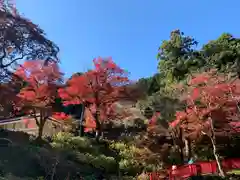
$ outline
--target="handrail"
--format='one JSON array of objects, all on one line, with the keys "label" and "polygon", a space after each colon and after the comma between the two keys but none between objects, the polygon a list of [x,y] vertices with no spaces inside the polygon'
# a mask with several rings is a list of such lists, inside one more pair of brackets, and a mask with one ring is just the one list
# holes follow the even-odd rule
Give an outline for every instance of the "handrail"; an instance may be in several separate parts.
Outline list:
[{"label": "handrail", "polygon": [[9,123],[13,123],[19,121],[23,121],[23,118],[30,118],[30,116],[21,116],[23,117],[12,118],[0,120],[0,125]]},{"label": "handrail", "polygon": [[[26,119],[31,119],[34,117],[30,115],[26,115],[28,116],[23,116],[19,117],[6,119],[0,120],[0,125],[10,124],[15,123],[19,121],[24,121]],[[54,122],[61,124],[61,122],[52,117],[48,117],[48,119]],[[36,114],[36,117],[40,117],[40,114]]]},{"label": "handrail", "polygon": [[[180,166],[178,166],[176,170],[169,169],[167,175],[169,179],[169,180],[173,180],[176,177],[181,177],[182,179],[186,179],[192,176],[200,174],[202,175],[209,174],[213,174],[217,172],[217,166],[216,161],[204,161],[200,162],[197,162],[193,164],[187,164]],[[229,171],[235,169],[240,169],[240,158],[234,158],[230,159],[225,159],[221,161],[224,171]],[[154,173],[150,173],[149,178],[150,176],[150,180],[159,180],[159,177],[157,177],[158,172]]]}]

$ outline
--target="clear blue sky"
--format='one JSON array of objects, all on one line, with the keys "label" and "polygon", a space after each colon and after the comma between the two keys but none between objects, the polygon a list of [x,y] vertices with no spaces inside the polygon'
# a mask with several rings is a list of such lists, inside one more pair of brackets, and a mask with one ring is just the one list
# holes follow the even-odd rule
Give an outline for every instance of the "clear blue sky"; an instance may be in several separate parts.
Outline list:
[{"label": "clear blue sky", "polygon": [[101,56],[112,56],[116,63],[131,73],[131,78],[135,79],[149,76],[157,72],[157,65],[156,54],[161,41],[169,38],[169,34],[171,30],[179,28],[187,34],[196,38],[201,44],[216,38],[223,32],[229,32],[236,36],[240,36],[239,14],[240,0],[140,0],[45,0],[16,0],[17,6],[20,12],[44,29],[49,39],[53,40],[60,48],[61,66],[66,75],[70,77],[71,73],[84,71],[90,68],[94,57]]}]

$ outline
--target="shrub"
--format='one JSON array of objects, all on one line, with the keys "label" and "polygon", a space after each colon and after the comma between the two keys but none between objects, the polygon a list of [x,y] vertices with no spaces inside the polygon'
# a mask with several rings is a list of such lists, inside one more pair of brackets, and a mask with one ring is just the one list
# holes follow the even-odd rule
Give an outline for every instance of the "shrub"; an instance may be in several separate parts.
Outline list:
[{"label": "shrub", "polygon": [[118,142],[117,143],[113,142],[112,143],[110,146],[112,149],[118,152],[119,159],[120,159],[118,163],[119,163],[119,168],[121,172],[131,175],[135,175],[140,172],[145,171],[155,171],[161,169],[158,165],[153,163],[153,165],[151,162],[147,161],[147,158],[150,156],[147,154],[151,153],[148,149],[144,148],[137,148],[136,146],[132,145],[128,145],[124,143]]},{"label": "shrub", "polygon": [[53,142],[51,143],[53,147],[60,149],[65,152],[65,156],[69,159],[78,163],[82,163],[89,164],[95,168],[100,169],[106,172],[116,172],[116,167],[117,167],[116,163],[115,158],[110,156],[106,156],[103,152],[104,150],[101,151],[101,147],[98,146],[101,146],[93,143],[95,142],[88,138],[84,137],[73,137],[71,134],[62,132],[57,134],[53,137]]},{"label": "shrub", "polygon": [[144,173],[140,174],[137,178],[137,180],[150,180],[150,178],[148,174]]},{"label": "shrub", "polygon": [[162,168],[150,158],[152,152],[145,148],[139,148],[132,144],[127,144],[122,142],[118,142],[110,141],[106,142],[96,143],[96,141],[86,137],[74,137],[70,134],[61,132],[61,133],[56,134],[53,138],[52,146],[59,149],[64,152],[66,158],[70,160],[78,163],[91,165],[91,166],[107,173],[115,173],[115,174],[119,171],[124,175],[130,175],[134,176],[144,171],[149,172],[153,171],[157,171]]}]

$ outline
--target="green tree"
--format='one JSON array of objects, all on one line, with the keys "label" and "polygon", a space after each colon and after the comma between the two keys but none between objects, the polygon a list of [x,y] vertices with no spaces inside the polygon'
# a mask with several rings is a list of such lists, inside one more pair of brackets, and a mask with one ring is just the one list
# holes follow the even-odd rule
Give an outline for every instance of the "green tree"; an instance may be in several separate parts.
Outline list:
[{"label": "green tree", "polygon": [[161,86],[160,81],[160,75],[161,74],[157,73],[152,76],[147,78],[142,78],[138,80],[137,84],[138,88],[142,89],[146,94],[147,95],[149,96],[159,91]]},{"label": "green tree", "polygon": [[189,36],[185,36],[184,33],[179,30],[175,30],[171,32],[170,40],[166,40],[162,42],[161,46],[160,46],[157,58],[159,61],[158,67],[159,71],[163,77],[163,82],[164,80],[166,84],[171,84],[171,83],[185,79],[186,75],[187,75],[192,71],[197,70],[198,68],[203,66],[205,62],[201,55],[198,51],[193,48],[197,46],[197,44],[198,44],[196,40]]},{"label": "green tree", "polygon": [[229,73],[231,73],[231,75],[236,76],[236,75],[240,76],[240,39],[238,38],[233,37],[232,35],[227,33],[223,33],[218,39],[210,41],[210,42],[203,46],[201,51],[202,55],[206,60],[206,68],[215,68],[222,72]]}]

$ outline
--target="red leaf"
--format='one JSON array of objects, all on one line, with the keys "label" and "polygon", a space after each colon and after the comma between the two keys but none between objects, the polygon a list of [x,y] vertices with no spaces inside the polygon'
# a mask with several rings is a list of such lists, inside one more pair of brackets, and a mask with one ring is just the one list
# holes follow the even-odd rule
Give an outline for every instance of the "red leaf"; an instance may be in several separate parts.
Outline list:
[{"label": "red leaf", "polygon": [[[202,131],[208,133],[210,130],[211,132],[209,120],[210,117],[217,126],[217,130],[221,132],[225,131],[226,127],[230,127],[234,119],[238,118],[238,107],[237,109],[238,100],[240,89],[240,85],[239,81],[233,81],[235,82],[228,81],[224,75],[218,74],[214,71],[210,71],[205,73],[197,75],[189,81],[185,94],[188,94],[186,101],[187,103],[187,107],[184,111],[180,112],[176,112],[176,120],[169,124],[174,128],[178,123],[183,128],[185,133],[192,137],[198,138]],[[234,132],[233,127],[231,132]],[[198,102],[197,104],[196,99]]]},{"label": "red leaf", "polygon": [[[115,109],[111,106],[115,103],[123,99],[128,100],[134,99],[134,95],[130,93],[126,87],[131,84],[128,78],[128,74],[114,63],[111,58],[104,59],[100,57],[93,60],[94,65],[94,69],[87,72],[83,74],[78,76],[74,76],[67,82],[67,86],[58,91],[60,96],[63,100],[64,105],[75,104],[80,104],[82,103],[89,107],[90,107],[91,113],[94,114],[98,111],[100,114],[98,121],[102,122],[119,117],[119,114],[115,112]],[[127,114],[122,113],[123,116]]]}]

